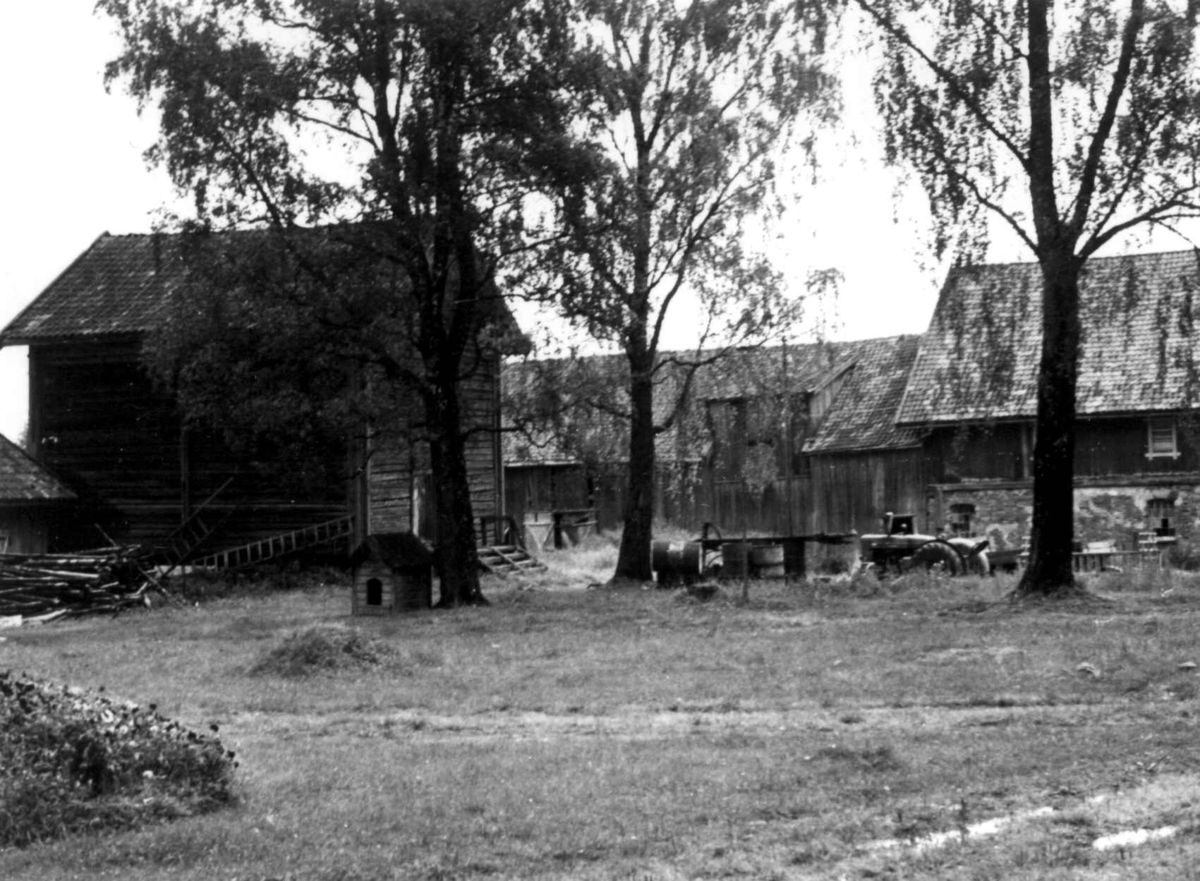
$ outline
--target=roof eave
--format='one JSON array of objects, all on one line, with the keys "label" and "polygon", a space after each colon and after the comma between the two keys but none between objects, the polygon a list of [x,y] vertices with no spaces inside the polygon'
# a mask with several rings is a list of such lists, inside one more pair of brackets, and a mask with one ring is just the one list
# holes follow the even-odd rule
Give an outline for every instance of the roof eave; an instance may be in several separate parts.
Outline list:
[{"label": "roof eave", "polygon": [[131,342],[140,340],[148,332],[147,328],[138,330],[106,331],[48,335],[8,335],[0,334],[0,348],[19,345],[28,346],[73,344],[83,342]]}]

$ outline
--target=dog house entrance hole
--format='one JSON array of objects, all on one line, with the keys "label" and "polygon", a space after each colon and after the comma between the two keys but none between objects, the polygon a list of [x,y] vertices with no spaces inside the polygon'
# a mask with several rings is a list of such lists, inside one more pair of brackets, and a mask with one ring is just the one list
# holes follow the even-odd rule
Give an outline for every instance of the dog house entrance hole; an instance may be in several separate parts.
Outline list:
[{"label": "dog house entrance hole", "polygon": [[376,606],[382,605],[383,597],[383,586],[382,582],[379,578],[371,577],[366,584],[366,601],[367,605]]}]

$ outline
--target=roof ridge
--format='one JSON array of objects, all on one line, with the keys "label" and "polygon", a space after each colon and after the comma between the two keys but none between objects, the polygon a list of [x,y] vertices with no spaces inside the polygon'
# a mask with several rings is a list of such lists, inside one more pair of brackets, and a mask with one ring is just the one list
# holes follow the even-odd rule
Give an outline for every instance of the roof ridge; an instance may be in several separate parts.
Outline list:
[{"label": "roof ridge", "polygon": [[[1096,262],[1113,262],[1133,259],[1200,254],[1200,245],[1187,248],[1099,255],[1090,256],[1085,260],[1084,267]],[[991,268],[1028,267],[1037,267],[1040,263],[1035,259],[1026,260],[990,261],[953,265],[947,273],[947,279],[959,272],[979,271]]]}]

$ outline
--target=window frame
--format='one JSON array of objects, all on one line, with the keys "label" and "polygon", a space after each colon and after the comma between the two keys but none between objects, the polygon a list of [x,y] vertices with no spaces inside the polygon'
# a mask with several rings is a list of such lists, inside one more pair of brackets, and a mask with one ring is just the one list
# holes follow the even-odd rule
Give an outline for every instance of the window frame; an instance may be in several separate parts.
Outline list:
[{"label": "window frame", "polygon": [[[1181,455],[1179,448],[1177,422],[1174,417],[1152,417],[1147,419],[1147,444],[1145,458],[1151,460],[1161,458],[1179,459]],[[1169,432],[1169,450],[1164,441]]]}]

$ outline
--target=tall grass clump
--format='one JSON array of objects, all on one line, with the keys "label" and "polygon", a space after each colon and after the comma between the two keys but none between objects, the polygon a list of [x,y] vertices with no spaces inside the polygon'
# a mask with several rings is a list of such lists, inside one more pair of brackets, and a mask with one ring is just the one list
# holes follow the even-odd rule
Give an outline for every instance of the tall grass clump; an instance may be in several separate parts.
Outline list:
[{"label": "tall grass clump", "polygon": [[324,672],[334,672],[350,668],[364,668],[377,666],[387,660],[392,653],[391,647],[350,628],[317,625],[292,634],[271,650],[251,668],[251,673],[258,675],[270,675],[298,678]]},{"label": "tall grass clump", "polygon": [[154,707],[115,701],[73,688],[0,672],[0,848],[25,845],[78,832],[133,828],[151,822],[210,811],[234,801],[234,757],[213,734],[197,734],[158,714]]}]

